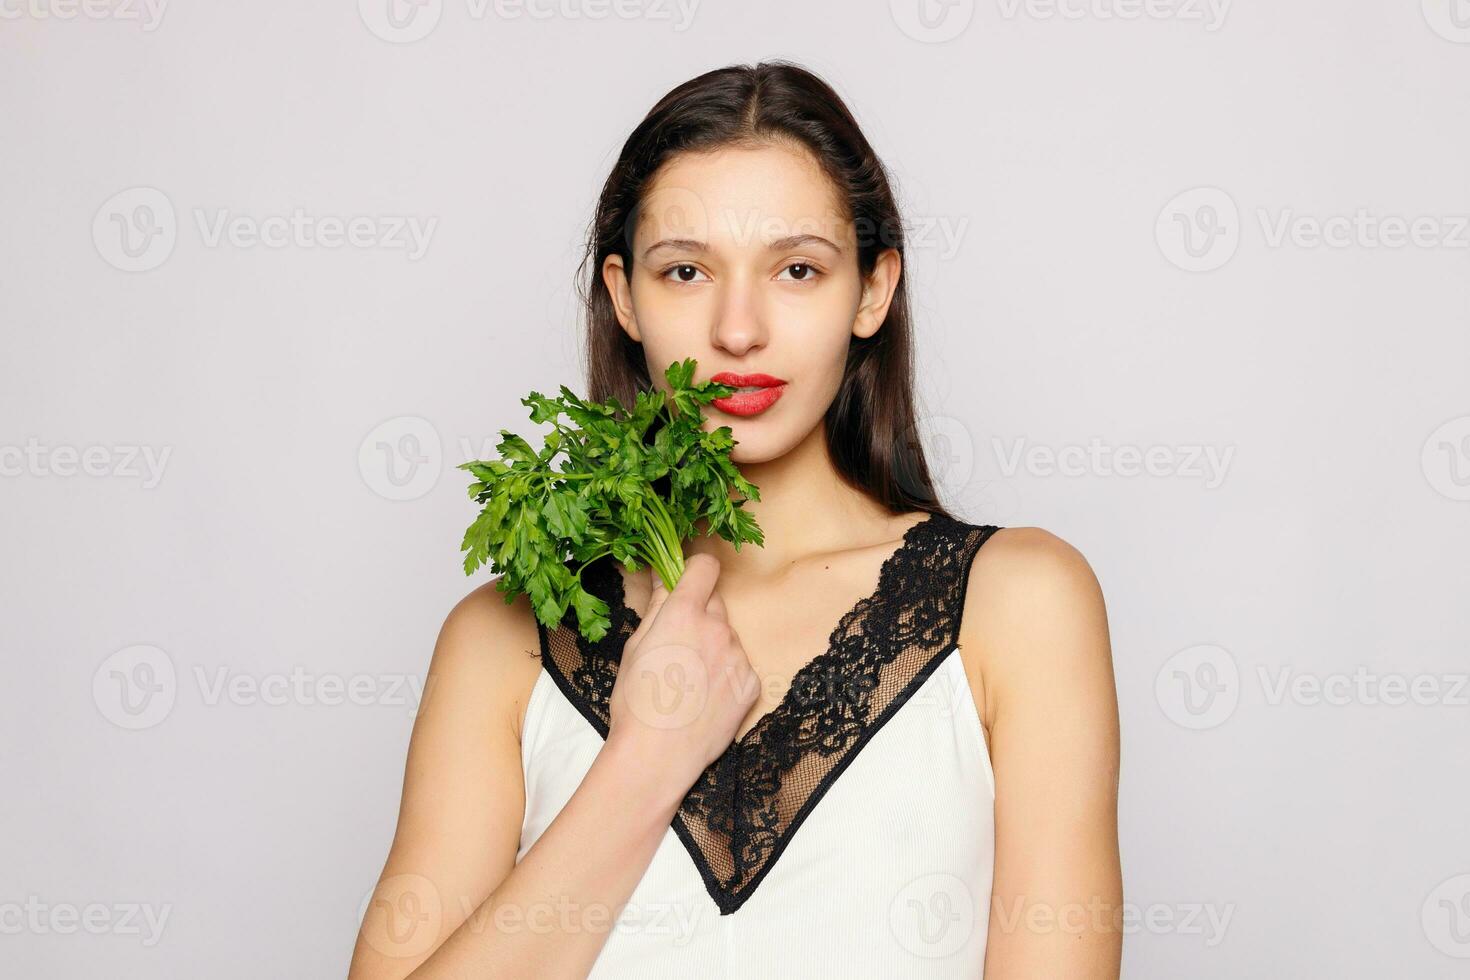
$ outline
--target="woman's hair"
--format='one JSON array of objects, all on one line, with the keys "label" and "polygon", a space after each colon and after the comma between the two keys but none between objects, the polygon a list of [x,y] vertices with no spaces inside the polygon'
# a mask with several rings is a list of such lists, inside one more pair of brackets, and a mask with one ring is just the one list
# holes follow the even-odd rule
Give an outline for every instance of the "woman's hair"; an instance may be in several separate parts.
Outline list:
[{"label": "woman's hair", "polygon": [[[629,276],[634,266],[632,243],[642,197],[660,168],[681,152],[706,152],[730,146],[756,146],[785,141],[808,148],[836,188],[857,233],[859,273],[868,277],[885,247],[904,252],[902,224],[885,169],[842,100],[828,84],[809,71],[784,59],[712,70],[675,87],[655,105],[628,138],[603,187],[589,231],[578,287],[586,310],[586,368],[590,398],[633,405],[636,391],[653,387],[641,345],[629,338],[619,323],[601,273],[607,255],[618,253]],[[895,513],[919,510],[949,515],[937,498],[915,423],[911,319],[905,277],[901,275],[882,327],[870,338],[851,338],[843,379],[824,420],[830,454],[841,477]]]}]

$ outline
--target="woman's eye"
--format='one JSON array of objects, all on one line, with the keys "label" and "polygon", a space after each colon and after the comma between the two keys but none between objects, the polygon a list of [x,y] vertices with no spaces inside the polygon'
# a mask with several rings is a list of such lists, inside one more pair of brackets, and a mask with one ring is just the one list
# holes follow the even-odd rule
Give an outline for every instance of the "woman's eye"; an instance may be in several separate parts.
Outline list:
[{"label": "woman's eye", "polygon": [[[669,267],[661,273],[662,277],[681,284],[689,284],[699,281],[704,274],[693,264],[678,264]],[[808,282],[813,281],[821,274],[813,265],[803,262],[790,263],[782,270],[783,276],[788,272],[791,276],[784,281]]]},{"label": "woman's eye", "polygon": [[689,264],[676,265],[664,270],[663,277],[667,279],[672,272],[676,282],[686,283],[697,281],[694,277],[701,274],[697,267]]},{"label": "woman's eye", "polygon": [[787,264],[783,272],[790,271],[793,273],[791,281],[813,281],[819,274],[817,270],[809,264],[800,262]]}]

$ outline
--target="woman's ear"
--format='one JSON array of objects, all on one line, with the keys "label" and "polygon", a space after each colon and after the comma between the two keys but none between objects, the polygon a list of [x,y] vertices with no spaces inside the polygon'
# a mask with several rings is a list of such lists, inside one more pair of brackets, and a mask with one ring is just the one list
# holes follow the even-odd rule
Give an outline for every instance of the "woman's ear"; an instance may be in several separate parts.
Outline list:
[{"label": "woman's ear", "polygon": [[853,330],[854,337],[869,338],[878,331],[885,319],[902,272],[902,259],[898,250],[890,248],[879,254],[872,271],[864,281],[860,304],[854,319]]},{"label": "woman's ear", "polygon": [[631,299],[631,290],[621,256],[613,252],[605,258],[601,271],[604,284],[609,294],[613,308],[621,326],[633,341],[641,343],[641,337],[638,330]]}]

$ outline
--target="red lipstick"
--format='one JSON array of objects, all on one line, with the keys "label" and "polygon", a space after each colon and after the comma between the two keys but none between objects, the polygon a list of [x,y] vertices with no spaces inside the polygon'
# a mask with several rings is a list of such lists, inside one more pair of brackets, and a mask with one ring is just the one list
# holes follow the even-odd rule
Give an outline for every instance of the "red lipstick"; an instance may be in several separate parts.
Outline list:
[{"label": "red lipstick", "polygon": [[786,381],[763,373],[741,374],[730,372],[719,372],[710,378],[711,382],[739,389],[751,389],[737,392],[728,397],[714,399],[710,404],[721,411],[738,416],[753,416],[767,409],[779,399],[786,386]]}]

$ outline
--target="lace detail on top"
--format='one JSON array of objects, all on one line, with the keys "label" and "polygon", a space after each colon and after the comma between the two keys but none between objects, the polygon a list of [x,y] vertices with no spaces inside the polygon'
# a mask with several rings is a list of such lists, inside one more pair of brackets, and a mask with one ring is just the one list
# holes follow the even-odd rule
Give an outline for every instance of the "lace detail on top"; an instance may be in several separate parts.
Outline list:
[{"label": "lace detail on top", "polygon": [[[797,671],[781,701],[704,770],[682,802],[671,824],[690,854],[722,915],[734,912],[749,897],[814,806],[861,748],[918,688],[956,644],[972,558],[997,527],[971,524],[934,513],[906,531],[898,548],[882,563],[877,590],[850,609],[832,630],[827,649]],[[610,605],[611,629],[594,644],[577,632],[574,610],[551,632],[539,625],[543,664],[563,693],[605,739],[608,732],[608,705],[624,645],[641,620],[625,603],[623,581],[610,555],[590,563],[583,572],[583,586]]]}]

